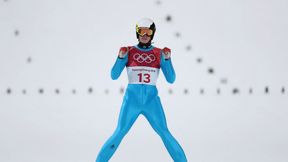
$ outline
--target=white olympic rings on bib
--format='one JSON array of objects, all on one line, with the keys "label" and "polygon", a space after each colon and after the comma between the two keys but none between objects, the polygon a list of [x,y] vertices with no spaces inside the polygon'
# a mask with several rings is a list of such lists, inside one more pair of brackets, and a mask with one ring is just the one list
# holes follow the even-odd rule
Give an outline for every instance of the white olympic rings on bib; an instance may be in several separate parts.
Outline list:
[{"label": "white olympic rings on bib", "polygon": [[149,55],[145,53],[139,54],[140,53],[136,53],[135,55],[134,53],[133,59],[136,61],[140,63],[147,62],[145,63],[150,63],[154,61],[155,61],[156,58],[155,57],[153,54],[149,54]]}]

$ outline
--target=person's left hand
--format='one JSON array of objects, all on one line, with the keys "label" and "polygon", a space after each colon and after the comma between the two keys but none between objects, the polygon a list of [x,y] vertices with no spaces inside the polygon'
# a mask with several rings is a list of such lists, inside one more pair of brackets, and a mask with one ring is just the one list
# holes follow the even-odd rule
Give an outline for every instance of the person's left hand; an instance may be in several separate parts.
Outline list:
[{"label": "person's left hand", "polygon": [[164,57],[167,61],[167,59],[170,59],[171,55],[171,49],[170,49],[166,47],[165,46],[162,50],[163,55],[164,53]]}]

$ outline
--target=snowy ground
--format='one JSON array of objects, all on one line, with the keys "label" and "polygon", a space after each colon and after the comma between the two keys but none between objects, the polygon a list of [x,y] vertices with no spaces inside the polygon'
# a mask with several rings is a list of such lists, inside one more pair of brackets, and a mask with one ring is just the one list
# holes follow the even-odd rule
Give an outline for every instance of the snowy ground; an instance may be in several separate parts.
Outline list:
[{"label": "snowy ground", "polygon": [[[117,82],[110,79],[110,71],[120,46],[136,44],[134,27],[137,20],[143,17],[150,17],[155,21],[157,28],[155,39],[155,46],[172,48],[172,57],[177,76],[175,84],[171,85],[165,82],[162,73],[158,81],[159,94],[165,111],[169,129],[183,147],[189,162],[288,162],[288,140],[288,77],[287,73],[288,31],[288,4],[287,0],[267,1],[254,0],[248,1],[215,1],[211,0],[197,1],[153,1],[127,0],[119,1],[65,0],[61,1],[27,0],[2,0],[0,6],[0,162],[75,162],[94,161],[102,145],[115,129],[123,95],[119,90],[126,87],[126,70]],[[172,161],[161,140],[141,115],[125,137],[110,162],[168,162]],[[237,89],[238,93],[234,94],[232,89]],[[204,93],[199,93],[202,88]]]}]

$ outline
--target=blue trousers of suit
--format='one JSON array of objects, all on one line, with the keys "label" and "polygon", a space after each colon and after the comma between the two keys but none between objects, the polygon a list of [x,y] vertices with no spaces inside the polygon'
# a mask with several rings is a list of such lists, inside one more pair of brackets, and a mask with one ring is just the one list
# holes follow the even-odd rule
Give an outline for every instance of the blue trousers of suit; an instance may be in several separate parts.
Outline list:
[{"label": "blue trousers of suit", "polygon": [[187,162],[185,155],[183,150],[179,144],[169,131],[167,127],[165,115],[159,98],[157,90],[155,86],[135,84],[135,85],[129,84],[125,93],[120,113],[117,127],[113,134],[106,142],[103,146],[98,155],[96,162],[108,162],[118,147],[121,142],[123,138],[127,133],[140,114],[143,114],[149,122],[152,127],[161,138],[170,155],[175,162]]}]

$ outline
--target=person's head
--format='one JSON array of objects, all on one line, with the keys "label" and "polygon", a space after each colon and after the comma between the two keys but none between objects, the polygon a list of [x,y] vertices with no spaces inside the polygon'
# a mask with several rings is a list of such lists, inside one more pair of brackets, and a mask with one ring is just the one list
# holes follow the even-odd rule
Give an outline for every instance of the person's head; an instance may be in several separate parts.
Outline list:
[{"label": "person's head", "polygon": [[154,22],[150,19],[146,18],[142,18],[136,25],[136,35],[139,42],[139,44],[146,46],[150,46],[153,38],[156,31],[156,27]]}]

